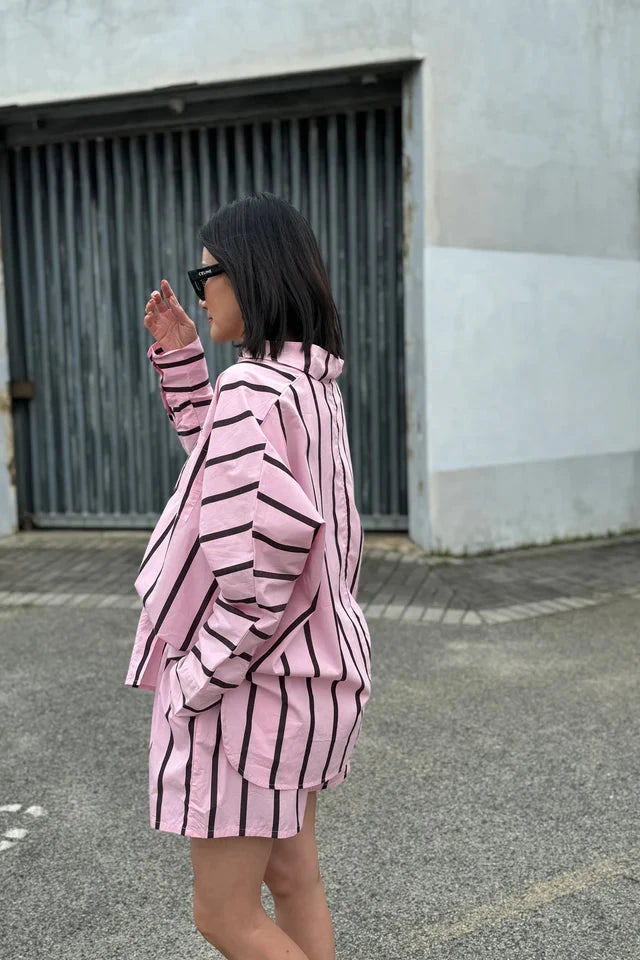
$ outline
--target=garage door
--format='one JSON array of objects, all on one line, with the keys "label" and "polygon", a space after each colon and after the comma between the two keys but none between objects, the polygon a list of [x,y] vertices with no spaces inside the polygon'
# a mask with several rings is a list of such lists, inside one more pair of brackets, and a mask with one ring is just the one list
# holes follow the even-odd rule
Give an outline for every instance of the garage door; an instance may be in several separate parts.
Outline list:
[{"label": "garage door", "polygon": [[[5,116],[2,158],[2,222],[21,527],[151,527],[171,492],[185,456],[159,402],[157,376],[145,356],[151,338],[143,323],[144,303],[165,275],[202,332],[201,313],[185,273],[201,261],[197,230],[217,206],[252,191],[269,190],[288,198],[308,217],[319,240],[342,321],[346,347],[342,388],[352,451],[357,502],[366,529],[407,529],[403,343],[401,125],[399,81],[389,77],[382,82],[305,91],[277,91],[195,101],[178,93],[163,102],[91,108],[89,104]],[[239,355],[231,344],[216,345],[205,335],[203,341],[212,380]]]}]

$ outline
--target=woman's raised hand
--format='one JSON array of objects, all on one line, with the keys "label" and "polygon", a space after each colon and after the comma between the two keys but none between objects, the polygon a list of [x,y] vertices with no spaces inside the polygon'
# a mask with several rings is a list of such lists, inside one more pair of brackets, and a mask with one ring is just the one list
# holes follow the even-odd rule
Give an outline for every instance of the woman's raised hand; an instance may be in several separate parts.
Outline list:
[{"label": "woman's raised hand", "polygon": [[168,281],[163,279],[161,283],[161,289],[165,299],[163,300],[160,292],[154,289],[146,306],[144,324],[164,351],[175,349],[185,346],[197,339],[198,335],[195,324],[180,305]]}]

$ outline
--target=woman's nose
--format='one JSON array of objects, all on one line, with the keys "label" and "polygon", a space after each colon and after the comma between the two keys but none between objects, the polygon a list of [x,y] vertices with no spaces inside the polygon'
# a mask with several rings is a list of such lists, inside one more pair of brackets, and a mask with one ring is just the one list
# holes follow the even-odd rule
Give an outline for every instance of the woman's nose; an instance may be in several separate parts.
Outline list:
[{"label": "woman's nose", "polygon": [[204,309],[208,309],[207,308],[206,302],[201,299],[199,299],[198,302],[200,307]]}]

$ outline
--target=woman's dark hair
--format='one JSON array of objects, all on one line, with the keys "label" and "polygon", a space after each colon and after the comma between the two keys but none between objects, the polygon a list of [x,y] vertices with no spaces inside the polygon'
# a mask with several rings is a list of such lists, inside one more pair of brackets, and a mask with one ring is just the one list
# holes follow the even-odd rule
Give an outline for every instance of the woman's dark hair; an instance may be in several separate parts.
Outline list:
[{"label": "woman's dark hair", "polygon": [[317,344],[336,356],[343,357],[343,339],[339,315],[332,296],[326,271],[315,236],[308,222],[298,210],[285,200],[270,193],[263,192],[238,199],[218,209],[199,231],[199,240],[226,270],[242,314],[245,331],[244,340],[239,344],[255,358],[264,359],[267,339],[271,346],[271,359],[276,359],[285,340],[301,340],[308,363],[310,344]]}]

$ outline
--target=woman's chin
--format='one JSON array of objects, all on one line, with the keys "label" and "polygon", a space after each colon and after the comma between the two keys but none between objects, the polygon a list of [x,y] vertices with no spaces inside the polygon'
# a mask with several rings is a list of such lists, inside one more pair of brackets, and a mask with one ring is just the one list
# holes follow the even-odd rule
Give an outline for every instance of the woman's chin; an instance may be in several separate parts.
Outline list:
[{"label": "woman's chin", "polygon": [[210,337],[214,342],[221,343],[226,342],[232,338],[226,336],[218,330],[217,331],[214,324],[209,324],[209,331]]}]

